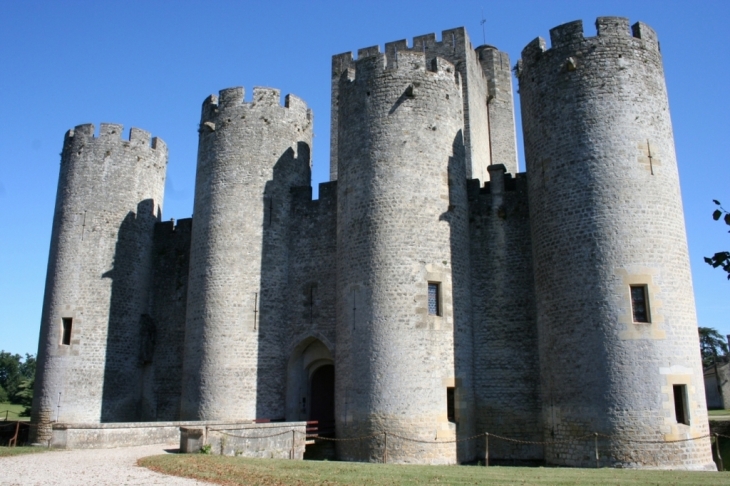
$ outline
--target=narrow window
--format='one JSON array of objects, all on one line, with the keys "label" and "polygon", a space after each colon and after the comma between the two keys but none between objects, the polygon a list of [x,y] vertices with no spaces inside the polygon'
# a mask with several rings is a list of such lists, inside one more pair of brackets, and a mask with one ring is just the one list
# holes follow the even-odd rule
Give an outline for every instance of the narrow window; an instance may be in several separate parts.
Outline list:
[{"label": "narrow window", "polygon": [[71,343],[72,322],[72,318],[62,318],[62,338],[61,345],[70,345]]},{"label": "narrow window", "polygon": [[447,387],[447,420],[450,422],[455,422],[455,387]]},{"label": "narrow window", "polygon": [[436,283],[428,283],[428,311],[430,315],[441,316],[441,311],[439,303],[440,293],[440,284]]},{"label": "narrow window", "polygon": [[630,286],[633,321],[636,322],[646,323],[650,322],[649,316],[648,294],[646,285],[634,285]]},{"label": "narrow window", "polygon": [[673,390],[675,411],[675,415],[677,423],[681,423],[689,426],[689,416],[687,412],[687,408],[686,385],[673,385]]}]

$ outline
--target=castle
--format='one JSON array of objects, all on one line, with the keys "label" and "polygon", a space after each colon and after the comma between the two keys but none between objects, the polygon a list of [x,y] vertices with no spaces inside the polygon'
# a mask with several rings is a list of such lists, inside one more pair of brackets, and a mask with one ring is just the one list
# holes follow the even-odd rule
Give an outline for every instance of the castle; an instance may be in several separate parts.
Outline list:
[{"label": "castle", "polygon": [[376,462],[382,456],[380,434],[388,432],[390,462],[457,463],[485,457],[486,443],[468,438],[489,431],[491,460],[540,461],[557,465],[713,469],[693,294],[673,137],[658,39],[651,27],[616,17],[601,17],[594,37],[585,37],[580,20],[550,30],[550,49],[541,37],[527,44],[514,70],[519,83],[527,172],[518,173],[510,59],[488,44],[474,49],[463,28],[397,42],[332,57],[331,180],[320,185],[318,201],[311,198],[312,114],[303,100],[289,94],[281,107],[279,90],[254,87],[252,101],[245,102],[243,88],[229,88],[203,101],[193,219],[161,222],[167,151],[164,141],[134,127],[123,141],[119,124],[81,125],[69,131],[64,140],[44,302],[33,413],[39,439],[49,435],[52,423],[276,419],[333,421],[337,439],[366,438],[336,443],[339,459]]}]

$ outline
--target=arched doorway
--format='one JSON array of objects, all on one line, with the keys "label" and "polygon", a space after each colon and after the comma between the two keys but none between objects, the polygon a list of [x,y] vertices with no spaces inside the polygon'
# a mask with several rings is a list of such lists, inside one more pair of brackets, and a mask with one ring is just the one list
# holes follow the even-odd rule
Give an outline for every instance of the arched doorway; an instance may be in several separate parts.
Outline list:
[{"label": "arched doorway", "polygon": [[326,364],[317,368],[311,373],[310,382],[310,391],[311,403],[308,420],[318,421],[319,435],[329,436],[334,434],[335,408],[334,392],[335,378],[334,365],[330,364]]},{"label": "arched doorway", "polygon": [[334,423],[334,361],[329,349],[321,340],[310,336],[303,340],[294,348],[289,359],[287,383],[287,407],[286,420],[291,421],[303,421],[316,420]]}]

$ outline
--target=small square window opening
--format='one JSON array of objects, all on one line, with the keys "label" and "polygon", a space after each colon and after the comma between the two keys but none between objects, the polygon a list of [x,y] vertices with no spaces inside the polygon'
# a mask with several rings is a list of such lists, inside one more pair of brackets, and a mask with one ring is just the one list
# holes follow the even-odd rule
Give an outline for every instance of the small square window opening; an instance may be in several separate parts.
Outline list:
[{"label": "small square window opening", "polygon": [[70,345],[71,343],[72,321],[74,320],[71,318],[62,318],[62,336],[61,345]]},{"label": "small square window opening", "polygon": [[428,311],[429,315],[441,316],[440,301],[440,284],[436,283],[428,283]]},{"label": "small square window opening", "polygon": [[681,423],[686,425],[690,425],[687,403],[687,389],[686,385],[673,385],[673,389],[675,413],[677,423]]},{"label": "small square window opening", "polygon": [[645,323],[650,323],[650,318],[648,296],[647,285],[630,285],[631,300],[633,319],[634,322]]}]

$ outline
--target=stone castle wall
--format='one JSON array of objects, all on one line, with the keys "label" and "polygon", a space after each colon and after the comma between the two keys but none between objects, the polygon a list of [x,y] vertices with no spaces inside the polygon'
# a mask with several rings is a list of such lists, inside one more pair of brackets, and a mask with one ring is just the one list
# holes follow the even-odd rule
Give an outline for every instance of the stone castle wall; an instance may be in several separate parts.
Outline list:
[{"label": "stone castle wall", "polygon": [[[312,139],[312,114],[301,99],[288,95],[285,106],[280,106],[280,91],[267,88],[254,88],[252,103],[244,102],[244,88],[231,88],[205,100],[201,119],[189,280],[181,418],[186,419],[211,420],[284,416],[286,358],[283,354],[284,323],[289,320],[286,313],[291,211],[291,188],[310,184],[310,151]],[[238,343],[234,352],[230,346],[231,341]]]},{"label": "stone castle wall", "polygon": [[[517,160],[517,151],[511,64],[508,54],[500,51],[491,46],[482,46],[476,49],[484,75],[487,80],[487,114],[490,143],[490,160],[492,165],[501,164],[505,166],[508,173],[514,174],[518,173]],[[486,181],[486,173],[479,178]]]},{"label": "stone castle wall", "polygon": [[[411,48],[406,40],[385,43],[384,52],[389,65],[396,65],[400,53],[423,53],[428,63],[439,57],[452,63],[461,76],[463,108],[463,132],[467,177],[488,180],[487,166],[492,163],[506,164],[513,173],[517,170],[516,143],[512,96],[511,73],[508,56],[490,47],[494,51],[483,55],[481,47],[475,51],[464,27],[442,31],[441,41],[437,41],[435,33],[413,37]],[[355,67],[355,61],[351,52],[332,56],[332,86],[330,152],[330,180],[337,179],[339,127],[339,81],[342,73]],[[358,50],[358,59],[380,53],[379,45]],[[486,108],[488,95],[496,96],[495,104],[490,108],[495,122],[490,128],[490,114]],[[500,160],[492,161],[492,140],[497,144],[494,154]]]},{"label": "stone castle wall", "polygon": [[[394,463],[457,463],[481,459],[593,467],[596,431],[600,466],[712,469],[696,323],[671,123],[657,37],[647,25],[615,17],[598,18],[598,36],[585,38],[579,21],[552,29],[550,50],[539,37],[525,48],[517,67],[528,173],[518,173],[510,58],[490,45],[473,48],[463,28],[397,42],[332,57],[332,181],[320,185],[319,200],[311,200],[312,113],[303,101],[289,94],[281,107],[278,89],[254,88],[251,102],[244,101],[244,88],[229,88],[205,100],[200,121],[194,219],[160,223],[167,152],[163,142],[133,128],[128,142],[120,138],[121,125],[103,124],[97,138],[90,124],[70,130],[64,143],[41,332],[33,420],[39,424],[38,440],[50,438],[51,422],[193,421],[320,420],[319,429],[345,440],[336,444],[341,459],[378,462],[386,455]],[[633,313],[632,287],[648,294],[647,323]],[[140,435],[127,423],[106,434],[126,440]],[[62,323],[74,323],[69,343],[62,342]]]},{"label": "stone castle wall", "polygon": [[[38,441],[50,438],[50,421],[61,420],[72,422],[139,420],[141,366],[139,324],[142,315],[149,313],[147,294],[151,278],[153,238],[153,228],[161,213],[168,150],[163,141],[146,132],[132,127],[128,140],[122,140],[122,125],[101,124],[99,135],[94,136],[94,125],[78,125],[66,134],[62,155],[38,353],[38,366],[32,420],[39,424]],[[68,345],[62,342],[64,318],[72,326]]]},{"label": "stone castle wall", "polygon": [[176,223],[172,221],[157,223],[155,227],[154,240],[154,268],[152,292],[151,332],[147,330],[145,348],[144,411],[149,420],[164,421],[177,420],[180,415],[180,403],[184,347],[191,237],[192,229],[192,219],[181,219]]},{"label": "stone castle wall", "polygon": [[[311,402],[308,378],[318,366],[334,364],[336,336],[336,284],[337,234],[336,229],[337,207],[337,181],[319,184],[319,200],[313,200],[311,187],[296,188],[293,193],[291,234],[297,235],[290,240],[290,257],[288,299],[288,316],[284,352],[287,368],[286,420],[308,420]],[[330,351],[326,362],[314,362],[308,363],[300,362],[302,355],[316,339]]]},{"label": "stone castle wall", "polygon": [[[701,468],[712,467],[709,439],[658,445],[632,442],[697,438],[709,433],[697,336],[697,326],[673,138],[659,45],[654,31],[643,23],[634,24],[631,34],[627,18],[605,17],[597,19],[598,36],[585,38],[580,20],[551,29],[551,49],[539,37],[525,48],[518,68],[529,187],[529,204],[535,274],[545,436],[565,441],[593,432],[613,436],[605,445],[601,465]],[[559,443],[545,449],[547,462],[582,467],[595,464],[592,443],[584,441],[580,443]],[[635,322],[629,286],[642,285],[648,296],[648,322]],[[673,385],[685,385],[689,426],[676,418]]]},{"label": "stone castle wall", "polygon": [[[461,436],[472,432],[470,405],[471,381],[468,270],[468,241],[465,152],[463,139],[461,78],[452,65],[439,57],[431,61],[423,53],[402,51],[396,59],[377,53],[359,56],[355,69],[344,73],[340,81],[338,193],[337,345],[336,422],[344,437],[368,436],[386,431],[406,437],[452,439]],[[392,462],[455,462],[470,453],[453,444],[427,445],[392,440],[387,455]],[[351,460],[376,460],[382,456],[381,442],[374,439],[337,444],[342,457]],[[439,285],[440,310],[437,315],[429,315],[427,298],[429,281]],[[447,387],[456,387],[456,421],[447,421]]]},{"label": "stone castle wall", "polygon": [[[539,369],[532,259],[526,173],[518,174],[516,178],[505,173],[505,166],[495,165],[490,167],[491,180],[480,189],[476,180],[470,181],[471,276],[475,406],[476,430],[524,441],[541,441]],[[541,459],[543,451],[541,446],[491,439],[489,450],[490,459],[500,461],[527,461]],[[486,454],[482,446],[479,452],[481,459]]]}]

